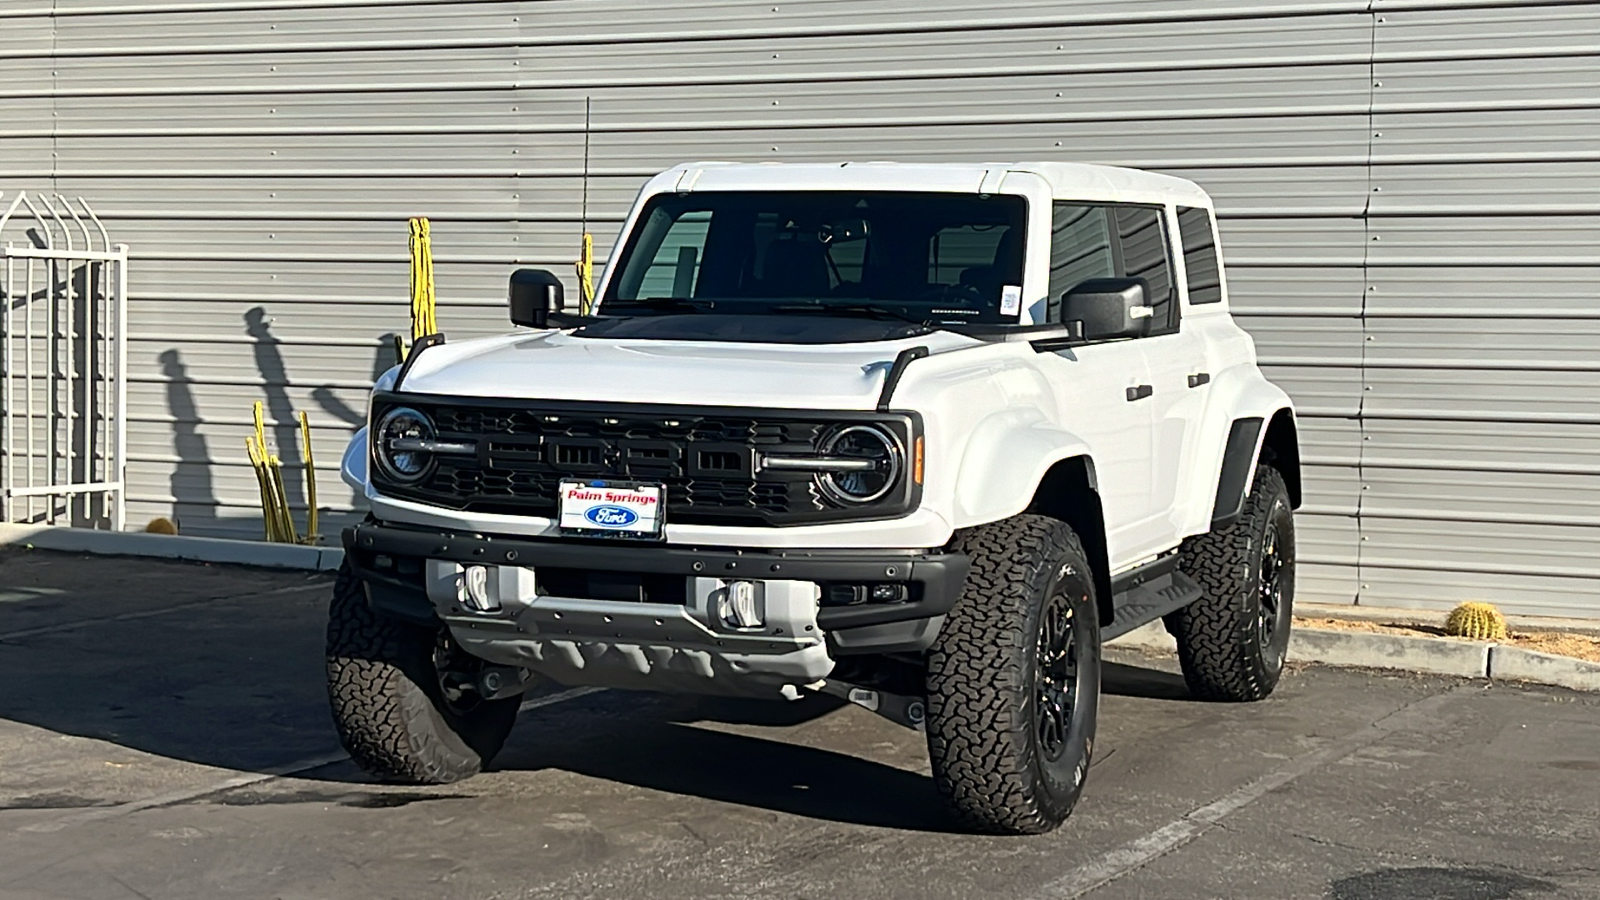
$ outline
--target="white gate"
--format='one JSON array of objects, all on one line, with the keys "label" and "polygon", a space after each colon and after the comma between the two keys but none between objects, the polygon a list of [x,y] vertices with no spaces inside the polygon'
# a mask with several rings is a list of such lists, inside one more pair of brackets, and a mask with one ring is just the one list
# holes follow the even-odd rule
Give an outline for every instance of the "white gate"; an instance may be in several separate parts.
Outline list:
[{"label": "white gate", "polygon": [[126,455],[126,245],[112,245],[103,225],[85,201],[20,192],[8,201],[0,195],[0,298],[5,304],[0,320],[0,341],[3,345],[2,421],[0,425],[0,521],[124,528],[124,474]]}]

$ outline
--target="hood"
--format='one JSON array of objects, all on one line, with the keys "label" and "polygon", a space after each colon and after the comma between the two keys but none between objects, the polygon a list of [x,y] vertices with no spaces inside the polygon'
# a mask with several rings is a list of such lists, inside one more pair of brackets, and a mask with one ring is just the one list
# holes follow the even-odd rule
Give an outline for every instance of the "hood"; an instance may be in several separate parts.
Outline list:
[{"label": "hood", "polygon": [[982,344],[976,339],[941,331],[886,340],[836,344],[763,343],[714,340],[585,337],[565,331],[544,331],[447,343],[424,350],[400,387],[402,391],[452,396],[751,407],[867,410],[874,408],[890,364],[902,349],[924,345],[933,353]]}]

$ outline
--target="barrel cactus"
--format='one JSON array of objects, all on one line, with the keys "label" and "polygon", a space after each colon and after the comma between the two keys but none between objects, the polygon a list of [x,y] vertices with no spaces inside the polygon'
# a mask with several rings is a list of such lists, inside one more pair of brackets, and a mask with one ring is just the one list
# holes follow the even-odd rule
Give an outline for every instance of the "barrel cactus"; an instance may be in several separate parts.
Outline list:
[{"label": "barrel cactus", "polygon": [[1445,630],[1448,635],[1476,640],[1504,640],[1507,636],[1507,628],[1505,618],[1493,604],[1478,602],[1466,602],[1453,609],[1446,620]]}]

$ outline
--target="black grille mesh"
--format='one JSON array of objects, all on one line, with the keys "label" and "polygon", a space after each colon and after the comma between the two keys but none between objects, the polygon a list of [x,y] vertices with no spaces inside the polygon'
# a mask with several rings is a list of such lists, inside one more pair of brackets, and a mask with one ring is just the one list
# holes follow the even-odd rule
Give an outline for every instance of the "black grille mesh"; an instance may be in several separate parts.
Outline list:
[{"label": "black grille mesh", "polygon": [[[814,454],[820,437],[838,421],[771,415],[679,413],[629,410],[512,409],[456,403],[427,404],[409,396],[404,404],[422,409],[434,418],[440,440],[477,442],[476,457],[440,455],[430,475],[415,485],[379,484],[384,494],[467,511],[548,516],[556,515],[558,484],[563,479],[610,479],[662,483],[665,487],[667,521],[694,524],[797,524],[885,514],[885,503],[867,509],[837,510],[820,497],[808,472],[754,471],[756,454]],[[886,506],[904,506],[906,496],[895,496]]]}]

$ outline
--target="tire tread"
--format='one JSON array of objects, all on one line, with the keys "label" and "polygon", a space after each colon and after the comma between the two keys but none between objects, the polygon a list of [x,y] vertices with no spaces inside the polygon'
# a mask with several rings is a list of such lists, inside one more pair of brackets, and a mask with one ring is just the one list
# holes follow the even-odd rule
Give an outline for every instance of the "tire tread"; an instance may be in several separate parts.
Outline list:
[{"label": "tire tread", "polygon": [[969,530],[957,542],[972,562],[964,592],[946,619],[929,658],[928,701],[928,738],[936,783],[958,819],[966,826],[982,832],[1035,834],[1051,831],[1063,817],[1050,810],[1034,778],[1029,712],[1032,687],[1025,664],[1033,634],[1031,606],[1049,583],[1055,563],[1066,555],[1083,562],[1087,558],[1076,534],[1062,522],[1044,516],[1025,514]]},{"label": "tire tread", "polygon": [[[360,768],[386,781],[410,784],[443,784],[471,777],[498,749],[514,720],[519,699],[491,702],[499,706],[483,710],[476,728],[461,728],[430,707],[437,701],[429,687],[433,632],[382,615],[369,608],[361,582],[347,566],[339,570],[329,612],[326,659],[328,693],[332,714],[342,744]],[[454,727],[475,734],[443,734],[441,729]],[[421,671],[421,661],[428,660],[428,672]]]},{"label": "tire tread", "polygon": [[1239,702],[1262,700],[1274,690],[1278,673],[1269,670],[1256,639],[1253,607],[1248,608],[1243,592],[1254,589],[1256,576],[1251,569],[1258,551],[1256,540],[1277,501],[1288,496],[1284,479],[1276,469],[1264,463],[1257,468],[1255,488],[1246,499],[1241,517],[1231,526],[1187,539],[1181,548],[1179,568],[1205,591],[1202,598],[1166,617],[1167,626],[1176,639],[1182,671],[1191,692],[1202,699]]}]

